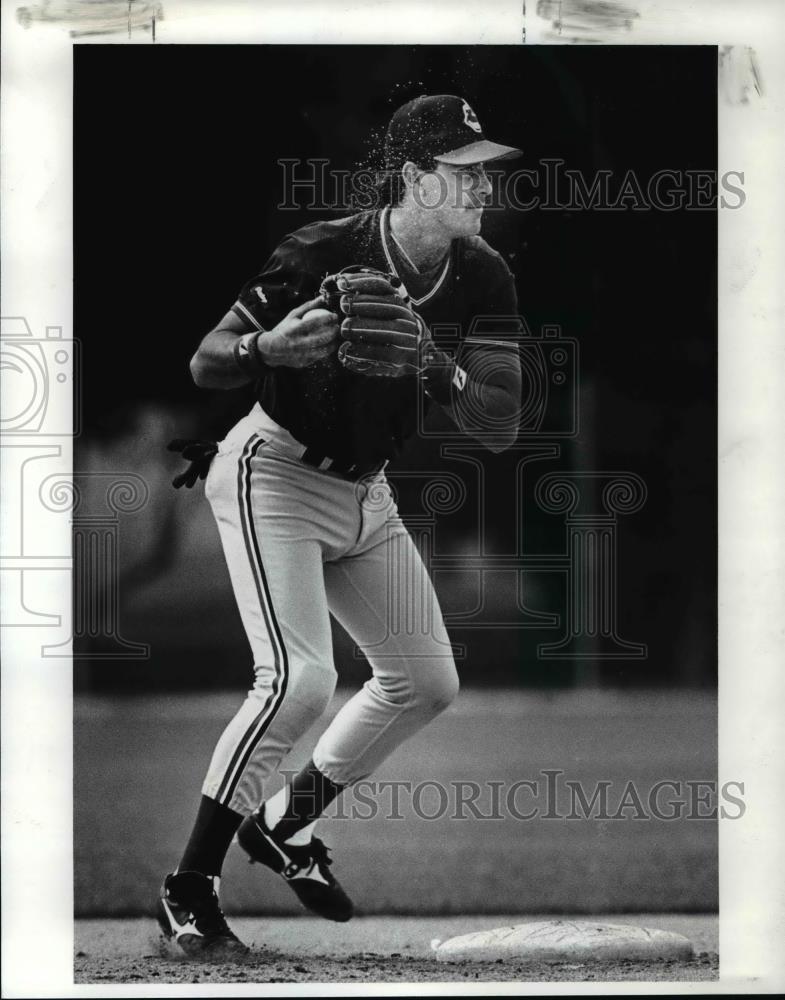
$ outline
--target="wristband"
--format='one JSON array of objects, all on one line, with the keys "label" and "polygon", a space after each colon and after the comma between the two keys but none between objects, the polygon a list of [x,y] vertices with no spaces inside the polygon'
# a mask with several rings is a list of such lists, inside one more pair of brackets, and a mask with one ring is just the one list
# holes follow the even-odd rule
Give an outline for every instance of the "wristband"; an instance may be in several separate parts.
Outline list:
[{"label": "wristband", "polygon": [[462,391],[467,381],[467,374],[455,361],[450,353],[436,349],[432,351],[429,356],[421,376],[425,390],[429,397],[443,405],[447,405],[451,403],[454,391]]},{"label": "wristband", "polygon": [[258,377],[267,367],[261,356],[258,345],[258,338],[263,331],[252,331],[235,340],[234,349],[234,358],[237,365],[244,373],[254,378]]}]

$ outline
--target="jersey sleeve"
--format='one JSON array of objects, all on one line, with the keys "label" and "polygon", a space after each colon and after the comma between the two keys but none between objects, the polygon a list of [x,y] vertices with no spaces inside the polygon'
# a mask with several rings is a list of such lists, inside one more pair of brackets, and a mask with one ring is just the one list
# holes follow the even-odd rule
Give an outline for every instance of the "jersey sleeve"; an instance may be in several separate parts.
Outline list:
[{"label": "jersey sleeve", "polygon": [[315,297],[319,290],[320,276],[309,256],[296,240],[290,237],[278,246],[260,272],[244,284],[231,310],[244,322],[248,330],[270,330],[276,325],[295,307]]},{"label": "jersey sleeve", "polygon": [[470,337],[488,336],[503,339],[505,335],[512,336],[526,333],[526,325],[519,313],[517,294],[514,277],[503,257],[495,251],[491,251],[485,258],[481,270],[482,276],[476,285],[477,293],[473,308],[473,317],[470,326]]},{"label": "jersey sleeve", "polygon": [[492,282],[488,297],[488,304],[493,315],[506,315],[513,316],[517,315],[518,305],[514,277],[502,255],[496,255],[493,261]]}]

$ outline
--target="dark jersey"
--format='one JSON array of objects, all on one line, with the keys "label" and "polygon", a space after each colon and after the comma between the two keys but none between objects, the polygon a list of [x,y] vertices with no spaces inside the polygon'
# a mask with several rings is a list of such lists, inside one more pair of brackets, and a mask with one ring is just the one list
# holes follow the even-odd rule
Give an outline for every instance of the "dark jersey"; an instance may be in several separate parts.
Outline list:
[{"label": "dark jersey", "polygon": [[[419,276],[407,265],[389,230],[389,207],[341,219],[311,224],[287,236],[270,257],[261,272],[244,285],[232,309],[250,329],[270,330],[296,306],[315,297],[323,278],[348,266],[359,264],[398,274],[405,283],[413,305],[429,327],[436,341],[466,337],[478,317],[513,317],[518,313],[513,277],[502,257],[480,237],[456,238],[443,262],[432,272]],[[257,398],[266,412],[300,442],[342,462],[369,464],[395,457],[416,426],[418,381],[414,378],[371,378],[345,370],[335,355],[302,369],[278,367],[267,370],[257,384]]]}]

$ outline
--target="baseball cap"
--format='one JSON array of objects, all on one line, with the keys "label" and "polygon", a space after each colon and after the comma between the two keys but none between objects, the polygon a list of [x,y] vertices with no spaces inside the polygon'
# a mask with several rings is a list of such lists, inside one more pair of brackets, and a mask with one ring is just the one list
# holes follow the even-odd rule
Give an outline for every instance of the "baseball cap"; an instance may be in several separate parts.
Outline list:
[{"label": "baseball cap", "polygon": [[425,159],[433,159],[447,164],[459,166],[521,156],[521,150],[494,142],[486,138],[476,114],[466,100],[454,95],[422,95],[406,103],[395,112],[389,124],[385,139],[385,159],[387,168],[396,169],[408,160],[419,162]]}]

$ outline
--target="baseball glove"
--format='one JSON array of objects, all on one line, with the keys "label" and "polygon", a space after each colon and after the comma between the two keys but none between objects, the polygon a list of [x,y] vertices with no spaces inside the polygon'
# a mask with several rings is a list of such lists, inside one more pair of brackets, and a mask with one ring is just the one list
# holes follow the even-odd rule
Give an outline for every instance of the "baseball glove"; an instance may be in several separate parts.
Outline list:
[{"label": "baseball glove", "polygon": [[341,329],[342,341],[338,350],[339,361],[347,369],[367,376],[395,378],[417,374],[421,371],[420,344],[425,327],[419,316],[413,311],[405,288],[396,276],[363,266],[352,266],[324,278],[319,290],[327,308],[342,317]]}]

